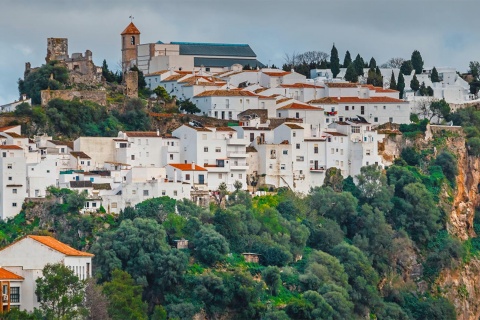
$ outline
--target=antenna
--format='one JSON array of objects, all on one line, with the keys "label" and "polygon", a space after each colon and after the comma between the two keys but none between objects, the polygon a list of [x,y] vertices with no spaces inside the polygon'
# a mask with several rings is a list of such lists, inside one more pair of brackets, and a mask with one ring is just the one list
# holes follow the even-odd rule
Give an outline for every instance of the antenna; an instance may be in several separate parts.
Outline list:
[{"label": "antenna", "polygon": [[131,15],[128,17],[132,20],[130,21],[133,22],[134,17],[135,16]]}]

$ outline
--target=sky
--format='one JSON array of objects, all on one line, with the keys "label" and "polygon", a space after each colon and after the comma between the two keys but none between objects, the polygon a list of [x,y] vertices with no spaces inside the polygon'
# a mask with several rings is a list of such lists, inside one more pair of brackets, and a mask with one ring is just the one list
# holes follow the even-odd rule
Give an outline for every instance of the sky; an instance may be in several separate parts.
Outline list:
[{"label": "sky", "polygon": [[33,68],[45,63],[47,37],[65,37],[69,39],[69,53],[92,51],[95,64],[100,65],[105,58],[111,69],[117,70],[121,59],[120,34],[130,22],[129,16],[133,15],[135,24],[141,32],[141,43],[180,41],[197,42],[248,43],[252,48],[261,62],[282,67],[285,54],[298,53],[314,50],[330,53],[333,42],[337,48],[342,63],[346,49],[350,51],[353,59],[358,53],[367,61],[373,56],[379,65],[394,57],[409,59],[413,50],[419,50],[425,62],[425,66],[454,67],[461,72],[467,71],[469,61],[480,61],[480,35],[478,31],[478,0],[254,0],[85,0],[44,0],[40,1],[22,0],[2,0],[0,14],[0,105],[18,100],[17,80],[23,77],[25,62],[30,62]]}]

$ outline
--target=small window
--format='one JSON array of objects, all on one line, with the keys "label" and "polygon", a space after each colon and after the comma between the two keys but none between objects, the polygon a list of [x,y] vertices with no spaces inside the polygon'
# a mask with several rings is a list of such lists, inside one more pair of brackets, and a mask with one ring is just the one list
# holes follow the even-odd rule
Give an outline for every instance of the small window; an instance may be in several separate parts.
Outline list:
[{"label": "small window", "polygon": [[45,171],[48,173],[50,173],[50,170]]},{"label": "small window", "polygon": [[374,122],[378,122],[378,117],[374,117]]},{"label": "small window", "polygon": [[215,150],[216,153],[220,153],[221,151],[221,147],[216,147]]},{"label": "small window", "polygon": [[286,165],[285,164],[281,164],[280,167],[281,170],[285,170],[286,169]]},{"label": "small window", "polygon": [[162,196],[165,196],[166,195],[166,191],[164,190],[161,191]]},{"label": "small window", "polygon": [[366,150],[366,154],[368,157],[371,153],[371,150]]},{"label": "small window", "polygon": [[173,192],[174,197],[175,196],[177,196],[177,191],[175,189]]},{"label": "small window", "polygon": [[7,167],[7,169],[12,169],[12,164],[8,164]]},{"label": "small window", "polygon": [[131,160],[135,160],[135,155],[131,155]]},{"label": "small window", "polygon": [[204,152],[208,152],[208,147],[204,147]]},{"label": "small window", "polygon": [[269,169],[273,169],[273,164],[269,164]]},{"label": "small window", "polygon": [[17,189],[12,189],[12,193],[14,194],[17,194]]},{"label": "small window", "polygon": [[8,178],[9,181],[12,181],[13,179],[10,175]]},{"label": "small window", "polygon": [[345,111],[348,111],[349,110],[349,106],[345,106]]},{"label": "small window", "polygon": [[288,150],[283,150],[282,154],[283,152],[283,155],[288,155]]},{"label": "small window", "polygon": [[92,205],[92,207],[95,207],[93,208],[97,207],[97,203],[95,202],[93,202]]},{"label": "small window", "polygon": [[117,208],[117,202],[112,202],[111,204],[111,208]]},{"label": "small window", "polygon": [[170,156],[170,160],[173,160],[173,154],[168,155]]},{"label": "small window", "polygon": [[190,178],[190,174],[186,174],[185,176],[185,180],[188,180],[189,182]]},{"label": "small window", "polygon": [[135,195],[136,194],[136,190],[132,190],[132,194]]},{"label": "small window", "polygon": [[300,144],[298,142],[296,145],[296,149],[300,149]]},{"label": "small window", "polygon": [[13,204],[12,202],[12,207],[17,207],[17,203],[15,201]]},{"label": "small window", "polygon": [[299,117],[300,119],[299,112],[296,112],[296,116],[297,120]]},{"label": "small window", "polygon": [[84,165],[84,161],[81,161],[80,164],[83,165]]},{"label": "small window", "polygon": [[20,301],[20,287],[10,287],[10,303],[19,303]]},{"label": "small window", "polygon": [[304,156],[297,156],[296,159],[296,161],[300,162],[304,161]]},{"label": "small window", "polygon": [[352,110],[355,110],[355,106],[352,106]]},{"label": "small window", "polygon": [[143,196],[149,196],[149,190],[143,190]]},{"label": "small window", "polygon": [[315,144],[314,147],[314,153],[317,154],[318,154],[318,149],[319,151],[318,146],[318,144]]},{"label": "small window", "polygon": [[295,137],[296,137],[296,133],[297,132],[293,131],[292,136]]},{"label": "small window", "polygon": [[334,154],[334,148],[331,148],[331,154]]},{"label": "small window", "polygon": [[390,117],[389,120],[390,123],[393,123],[393,117]]},{"label": "small window", "polygon": [[243,177],[243,175],[241,174],[239,174],[239,179],[242,179]]}]

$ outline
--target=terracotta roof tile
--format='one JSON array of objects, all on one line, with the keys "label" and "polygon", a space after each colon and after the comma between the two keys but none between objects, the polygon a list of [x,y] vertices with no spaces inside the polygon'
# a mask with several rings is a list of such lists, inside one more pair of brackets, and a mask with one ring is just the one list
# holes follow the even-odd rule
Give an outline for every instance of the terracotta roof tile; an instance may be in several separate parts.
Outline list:
[{"label": "terracotta roof tile", "polygon": [[135,26],[132,21],[125,29],[121,34],[121,35],[130,34],[140,34],[140,32],[136,26]]},{"label": "terracotta roof tile", "polygon": [[158,135],[156,131],[126,131],[125,134],[129,137],[152,137],[159,138],[160,136],[158,132]]},{"label": "terracotta roof tile", "polygon": [[291,74],[291,72],[279,71],[277,72],[262,72],[262,73],[272,77],[279,77]]},{"label": "terracotta roof tile", "polygon": [[219,127],[215,128],[216,130],[217,131],[224,131],[235,132],[237,131],[230,127]]},{"label": "terracotta roof tile", "polygon": [[292,103],[285,106],[279,108],[276,110],[298,109],[301,110],[303,109],[308,110],[314,110],[323,111],[323,109],[318,107],[311,106],[311,105],[296,103]]},{"label": "terracotta roof tile", "polygon": [[356,97],[340,97],[340,99],[336,99],[341,103],[407,103],[406,101],[394,98],[383,96],[379,96],[381,97],[360,98]]},{"label": "terracotta roof tile", "polygon": [[287,123],[285,123],[285,125],[292,129],[304,129],[303,127],[297,124]]},{"label": "terracotta roof tile", "polygon": [[323,98],[317,99],[308,101],[309,104],[338,104],[339,99],[332,97],[325,97]]},{"label": "terracotta roof tile", "polygon": [[20,146],[14,145],[0,145],[0,149],[5,150],[23,150]]},{"label": "terracotta roof tile", "polygon": [[346,83],[332,82],[328,82],[330,83],[325,83],[326,86],[330,88],[354,88],[358,87],[358,84],[354,83]]},{"label": "terracotta roof tile", "polygon": [[294,84],[284,84],[280,85],[280,87],[287,88],[325,88],[322,86],[314,85],[307,83],[296,83]]},{"label": "terracotta roof tile", "polygon": [[[277,99],[276,104],[280,104],[287,101],[291,100],[291,98],[282,98],[278,100]],[[274,97],[273,95],[272,97]]]},{"label": "terracotta roof tile", "polygon": [[347,135],[337,132],[327,132],[327,131],[324,133],[334,136],[345,136]]},{"label": "terracotta roof tile", "polygon": [[0,280],[24,280],[24,278],[18,275],[3,268],[0,268]]},{"label": "terracotta roof tile", "polygon": [[70,154],[76,158],[87,159],[91,159],[91,157],[89,157],[86,153],[82,152],[70,152]]},{"label": "terracotta roof tile", "polygon": [[182,171],[206,171],[208,170],[195,164],[195,169],[192,169],[192,164],[168,164],[171,166]]},{"label": "terracotta roof tile", "polygon": [[186,76],[184,75],[179,74],[175,75],[172,75],[162,80],[162,82],[173,81],[177,81],[183,78],[184,77]]},{"label": "terracotta roof tile", "polygon": [[80,251],[73,248],[59,241],[52,237],[48,236],[44,236],[28,235],[27,237],[32,239],[55,250],[68,256],[80,256],[93,257],[94,255],[90,253]]},{"label": "terracotta roof tile", "polygon": [[18,126],[19,125],[14,125],[12,126],[8,126],[2,127],[0,128],[0,132],[4,132],[14,128]]},{"label": "terracotta roof tile", "polygon": [[153,72],[145,75],[145,77],[150,76],[161,75],[170,71],[171,70],[162,70],[154,72]]},{"label": "terracotta roof tile", "polygon": [[249,91],[233,90],[209,90],[211,91],[206,91],[195,96],[196,97],[201,97],[220,96],[247,96],[254,97],[258,96]]}]

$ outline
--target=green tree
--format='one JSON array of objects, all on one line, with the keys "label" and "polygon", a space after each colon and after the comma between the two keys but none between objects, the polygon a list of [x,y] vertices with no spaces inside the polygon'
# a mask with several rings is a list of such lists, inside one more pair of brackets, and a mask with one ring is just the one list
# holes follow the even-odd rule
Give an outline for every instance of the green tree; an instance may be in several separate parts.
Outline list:
[{"label": "green tree", "polygon": [[400,72],[398,78],[397,85],[397,89],[399,92],[399,96],[401,100],[403,97],[405,85],[405,82],[404,77],[402,72]]},{"label": "green tree", "polygon": [[216,262],[222,260],[227,253],[229,253],[229,247],[228,243],[224,237],[210,226],[202,226],[198,232],[195,235],[193,242],[195,246],[195,256],[201,261],[207,264],[212,265]]},{"label": "green tree", "polygon": [[146,88],[147,84],[143,73],[136,65],[132,67],[131,66],[130,71],[134,71],[138,72],[138,89],[139,91]]},{"label": "green tree", "polygon": [[238,192],[242,189],[242,187],[243,185],[241,181],[237,180],[236,179],[233,185],[237,193]]},{"label": "green tree", "polygon": [[189,100],[191,99],[187,99],[179,101],[179,104],[180,110],[184,111],[191,114],[198,113],[201,111],[196,105],[196,104],[191,101]]},{"label": "green tree", "polygon": [[440,80],[438,72],[436,68],[434,66],[431,72],[431,77],[430,75],[431,80],[433,83],[438,82],[440,82]]},{"label": "green tree", "polygon": [[407,60],[403,62],[400,68],[400,73],[404,75],[411,75],[411,74],[414,69],[411,60]]},{"label": "green tree", "polygon": [[334,79],[338,75],[340,71],[340,62],[338,54],[338,50],[336,49],[335,45],[333,45],[331,50],[330,59],[330,68]]},{"label": "green tree", "polygon": [[280,288],[282,285],[282,283],[280,275],[280,270],[278,267],[274,266],[269,266],[262,271],[262,278],[268,287],[270,294],[275,296],[278,295]]},{"label": "green tree", "polygon": [[353,64],[355,68],[356,73],[359,77],[362,76],[363,78],[364,74],[364,66],[365,64],[363,58],[359,55],[361,54],[357,54],[357,55],[353,63]]},{"label": "green tree", "polygon": [[453,184],[455,184],[456,178],[458,174],[458,165],[456,157],[451,153],[447,151],[442,151],[437,157],[434,162],[434,164],[441,167],[444,174],[447,179]]},{"label": "green tree", "polygon": [[323,185],[325,187],[331,187],[334,191],[339,192],[341,192],[343,187],[343,177],[340,170],[335,167],[331,167],[327,169],[325,173],[325,177]]},{"label": "green tree", "polygon": [[375,59],[372,57],[369,62],[369,69],[375,69],[377,68],[377,64]]},{"label": "green tree", "polygon": [[470,61],[469,64],[469,71],[474,79],[475,80],[479,80],[480,74],[480,63],[477,61]]},{"label": "green tree", "polygon": [[356,72],[355,66],[354,66],[352,62],[348,67],[346,71],[344,79],[347,81],[353,82],[354,83],[358,82],[358,76]]},{"label": "green tree", "polygon": [[420,53],[418,50],[414,50],[412,54],[411,59],[412,66],[416,73],[416,74],[420,74],[423,72],[423,68],[424,62]]},{"label": "green tree", "polygon": [[344,60],[343,63],[343,67],[346,68],[352,63],[352,60],[350,52],[347,50],[345,54]]},{"label": "green tree", "polygon": [[383,78],[378,67],[376,68],[379,70],[369,69],[367,79],[367,84],[371,84],[375,86],[382,87],[383,87]]},{"label": "green tree", "polygon": [[442,100],[438,100],[434,101],[430,104],[430,108],[431,114],[430,120],[432,120],[435,116],[439,119],[446,119],[449,117],[451,110],[450,106],[443,98]]},{"label": "green tree", "polygon": [[111,277],[111,281],[107,282],[103,285],[103,291],[109,301],[108,312],[112,320],[148,320],[147,311],[147,304],[142,301],[142,287],[136,284],[133,278],[126,272],[118,269],[113,271]]},{"label": "green tree", "polygon": [[73,319],[79,316],[87,314],[84,306],[83,306],[85,290],[85,284],[68,268],[61,264],[47,264],[42,271],[43,276],[37,279],[35,293],[39,300],[42,312],[46,318],[56,320]]},{"label": "green tree", "polygon": [[420,88],[420,84],[416,76],[416,74],[415,74],[412,79],[410,83],[410,88],[416,93]]},{"label": "green tree", "polygon": [[390,82],[389,88],[393,90],[397,90],[397,85],[395,77],[393,70],[392,71]]},{"label": "green tree", "polygon": [[127,100],[124,108],[121,112],[115,109],[112,113],[116,118],[122,122],[126,130],[131,131],[147,131],[150,127],[150,119],[146,107],[144,103],[141,99],[133,98]]},{"label": "green tree", "polygon": [[104,59],[102,63],[102,75],[105,79],[106,81],[111,83],[115,82],[116,78],[114,73],[111,71],[110,71],[107,63],[105,59]]},{"label": "green tree", "polygon": [[152,91],[158,96],[156,97],[161,99],[165,102],[170,102],[172,99],[166,90],[163,86],[158,86]]}]

